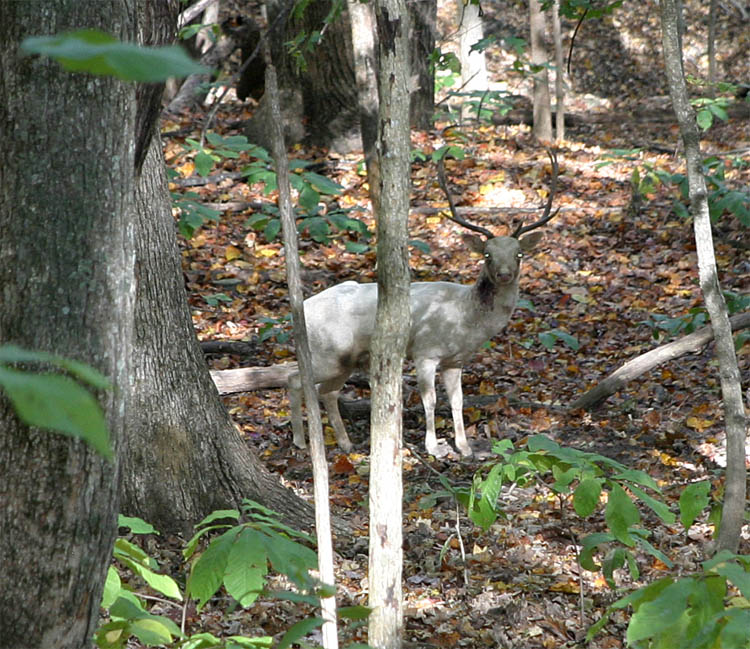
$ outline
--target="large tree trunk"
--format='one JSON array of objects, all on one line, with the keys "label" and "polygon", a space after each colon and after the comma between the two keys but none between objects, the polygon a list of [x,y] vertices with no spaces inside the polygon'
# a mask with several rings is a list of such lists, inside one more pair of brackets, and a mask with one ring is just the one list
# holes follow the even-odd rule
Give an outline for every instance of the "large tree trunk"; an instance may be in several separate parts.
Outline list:
[{"label": "large tree trunk", "polygon": [[[277,0],[267,2],[274,60],[277,64],[284,133],[287,144],[303,141],[313,145],[327,147],[339,151],[362,150],[359,121],[360,117],[349,11],[345,10],[332,23],[324,24],[332,4],[330,0],[318,0],[307,5],[301,18],[278,17],[281,11],[288,11],[288,3]],[[422,0],[410,7],[410,15],[419,15],[412,38],[412,74],[418,78],[418,88],[411,94],[412,114],[418,127],[430,127],[433,112],[434,82],[427,59],[434,46],[434,36],[436,8],[435,0]],[[267,99],[263,97],[256,112],[246,125],[245,132],[250,140],[270,150],[271,114]],[[322,39],[309,50],[304,51],[304,68],[299,67],[300,61],[290,55],[286,44],[301,33],[310,34],[316,31],[323,31]]]},{"label": "large tree trunk", "polygon": [[145,163],[136,194],[135,218],[136,222],[137,286],[136,337],[133,344],[134,369],[127,395],[128,429],[128,451],[124,460],[122,484],[123,512],[140,516],[162,531],[189,531],[191,526],[213,510],[237,506],[243,498],[252,498],[281,513],[295,526],[312,528],[313,514],[309,505],[284,488],[260,463],[246,442],[241,438],[219,398],[195,335],[186,300],[160,144],[155,137]]},{"label": "large tree trunk", "polygon": [[419,0],[407,3],[410,19],[410,34],[409,38],[411,79],[416,79],[417,88],[410,94],[410,123],[413,128],[424,130],[432,129],[435,106],[434,101],[434,90],[435,86],[434,69],[430,62],[430,57],[435,48],[437,27],[437,0]]},{"label": "large tree trunk", "polygon": [[3,583],[0,593],[0,644],[17,649],[47,647],[78,649],[89,646],[98,620],[100,599],[116,530],[118,461],[125,417],[121,393],[131,374],[129,355],[133,324],[133,246],[129,204],[132,199],[134,120],[134,86],[111,79],[67,72],[47,58],[23,56],[18,47],[26,36],[59,33],[85,27],[98,27],[125,41],[135,39],[133,2],[62,0],[43,3],[4,1],[0,3],[0,45],[3,63],[0,72],[0,148],[3,152],[0,179],[0,342],[51,352],[91,364],[108,377],[114,388],[98,396],[109,424],[116,459],[109,463],[81,441],[21,424],[5,398],[0,396],[0,509]]},{"label": "large tree trunk", "polygon": [[403,629],[402,574],[403,563],[402,540],[402,369],[410,323],[408,254],[407,250],[410,185],[410,141],[408,87],[409,72],[408,57],[409,17],[404,0],[378,0],[375,6],[379,45],[378,87],[380,96],[378,146],[379,162],[382,179],[380,212],[377,216],[378,299],[374,332],[371,347],[370,373],[372,388],[371,437],[369,576],[369,605],[373,610],[369,619],[368,644],[379,649],[401,648]]}]

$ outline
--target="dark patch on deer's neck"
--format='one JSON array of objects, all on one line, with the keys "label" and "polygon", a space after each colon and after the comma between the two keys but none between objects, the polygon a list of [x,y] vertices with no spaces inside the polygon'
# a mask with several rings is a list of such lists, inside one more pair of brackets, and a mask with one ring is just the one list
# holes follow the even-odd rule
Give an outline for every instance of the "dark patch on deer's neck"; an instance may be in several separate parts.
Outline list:
[{"label": "dark patch on deer's neck", "polygon": [[490,310],[494,307],[495,286],[485,274],[481,274],[475,286],[476,293],[478,297],[479,304],[484,308]]}]

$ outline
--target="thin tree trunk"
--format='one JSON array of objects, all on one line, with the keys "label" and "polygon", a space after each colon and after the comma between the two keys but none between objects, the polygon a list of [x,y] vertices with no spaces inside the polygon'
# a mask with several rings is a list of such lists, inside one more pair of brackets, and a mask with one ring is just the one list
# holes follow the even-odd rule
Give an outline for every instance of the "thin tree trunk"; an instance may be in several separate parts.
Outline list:
[{"label": "thin tree trunk", "polygon": [[711,96],[715,96],[716,90],[717,75],[716,66],[716,15],[718,8],[718,0],[710,0],[709,17],[708,40],[707,46],[708,56],[708,75],[709,89]]},{"label": "thin tree trunk", "polygon": [[[488,79],[484,51],[471,51],[472,46],[482,40],[484,36],[479,4],[467,3],[462,0],[456,0],[458,16],[459,56],[461,67],[461,91],[467,93],[486,91],[488,87]],[[465,119],[471,116],[472,110],[470,104],[464,103],[462,109],[462,118]]]},{"label": "thin tree trunk", "polygon": [[116,531],[121,445],[126,415],[122,403],[122,390],[130,375],[129,351],[133,330],[134,289],[132,225],[129,221],[134,161],[134,86],[113,79],[65,72],[59,64],[44,57],[25,56],[18,48],[25,37],[56,34],[85,27],[102,29],[125,41],[135,39],[134,3],[120,0],[29,2],[0,1],[0,49],[3,63],[0,72],[0,145],[3,155],[0,174],[0,343],[14,343],[28,349],[44,350],[90,364],[108,377],[114,388],[97,395],[106,415],[115,458],[109,463],[80,440],[26,426],[17,419],[6,398],[0,395],[0,562],[3,571],[0,593],[0,645],[17,649],[48,647],[75,649],[90,647],[99,616],[99,604]]},{"label": "thin tree trunk", "polygon": [[555,84],[556,104],[555,119],[556,123],[555,132],[556,142],[562,142],[565,137],[565,100],[564,77],[564,64],[560,16],[560,0],[554,0],[552,8],[552,18],[555,58]]},{"label": "thin tree trunk", "polygon": [[[533,132],[535,137],[541,141],[548,142],[552,140],[551,109],[549,87],[549,79],[547,67],[541,67],[538,71],[533,74],[534,87],[533,92]],[[531,56],[531,63],[535,66],[546,66],[548,62],[546,43],[546,26],[545,15],[541,8],[540,0],[529,0]]]},{"label": "thin tree trunk", "polygon": [[746,491],[745,443],[745,417],[741,389],[740,377],[726,305],[720,288],[714,252],[705,181],[702,170],[699,133],[694,113],[690,104],[683,69],[679,32],[680,0],[660,0],[663,44],[666,72],[673,106],[685,148],[689,192],[698,260],[700,284],[714,333],[724,407],[727,444],[727,461],[724,504],[716,548],[736,552],[744,519]]},{"label": "thin tree trunk", "polygon": [[[283,232],[286,273],[293,319],[294,339],[305,401],[307,405],[309,446],[313,467],[313,472],[319,579],[332,586],[335,582],[329,496],[328,471],[319,405],[305,323],[302,286],[299,265],[298,235],[292,204],[287,155],[281,125],[281,113],[276,72],[271,56],[270,48],[266,43],[264,47],[266,90],[271,112],[277,119],[273,120],[272,139],[272,152],[276,168],[279,198],[278,202]],[[323,645],[324,649],[338,649],[335,596],[321,598],[322,629]]]},{"label": "thin tree trunk", "polygon": [[369,602],[374,611],[370,614],[368,643],[379,649],[401,648],[403,630],[402,575],[402,475],[401,459],[402,439],[402,369],[409,327],[409,275],[407,249],[407,225],[410,191],[408,57],[408,15],[404,0],[378,0],[375,5],[379,48],[378,84],[380,100],[378,148],[382,178],[381,203],[377,231],[378,300],[375,329],[372,341],[370,373],[372,388],[370,492]]}]

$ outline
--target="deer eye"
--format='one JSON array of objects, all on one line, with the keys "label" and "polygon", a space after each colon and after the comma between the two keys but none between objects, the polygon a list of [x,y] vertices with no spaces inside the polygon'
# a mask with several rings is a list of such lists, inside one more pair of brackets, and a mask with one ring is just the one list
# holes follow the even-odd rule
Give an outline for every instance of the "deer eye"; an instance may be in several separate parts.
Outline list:
[{"label": "deer eye", "polygon": [[523,254],[522,252],[518,252],[517,254],[517,258],[520,259],[522,259],[524,255]]},{"label": "deer eye", "polygon": [[487,260],[491,259],[490,258],[490,254],[488,253],[484,253],[484,258]]}]

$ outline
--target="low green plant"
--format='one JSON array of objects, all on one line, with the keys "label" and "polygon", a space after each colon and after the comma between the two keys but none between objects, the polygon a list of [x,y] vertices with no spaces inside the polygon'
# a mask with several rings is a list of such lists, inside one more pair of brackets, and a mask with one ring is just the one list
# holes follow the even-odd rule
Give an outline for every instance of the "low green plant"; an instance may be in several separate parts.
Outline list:
[{"label": "low green plant", "polygon": [[639,589],[620,599],[610,606],[600,620],[588,630],[587,642],[601,630],[615,611],[631,607],[633,611],[626,633],[627,645],[638,649],[671,649],[675,647],[694,649],[746,649],[750,644],[750,556],[733,554],[724,550],[702,564],[702,570],[695,574],[678,578],[667,576]]},{"label": "low green plant", "polygon": [[[653,338],[658,340],[663,334],[668,338],[683,334],[688,334],[706,325],[709,319],[707,309],[703,306],[691,308],[685,315],[673,317],[662,314],[650,314],[648,318],[640,323],[649,327],[652,331]],[[730,315],[744,311],[750,308],[750,294],[742,294],[731,291],[723,291],[725,302],[727,306],[727,310]],[[735,334],[735,345],[738,350],[748,340],[748,332],[740,331]]]},{"label": "low green plant", "polygon": [[259,319],[263,324],[259,329],[259,339],[262,343],[267,340],[272,339],[278,343],[282,344],[288,341],[291,334],[289,328],[292,321],[292,314],[287,314],[277,318],[261,317]]},{"label": "low green plant", "polygon": [[[156,599],[162,605],[181,609],[192,598],[200,611],[222,588],[239,606],[248,607],[260,597],[271,597],[318,606],[320,598],[334,594],[332,588],[313,577],[310,571],[317,567],[317,556],[308,546],[314,542],[312,538],[281,523],[272,511],[252,501],[245,500],[240,510],[219,510],[208,516],[196,526],[196,532],[182,551],[188,576],[184,589],[171,577],[161,572],[156,561],[134,543],[122,537],[116,540],[113,556],[120,568],[142,579],[158,597],[134,590],[132,583],[124,584],[115,566],[109,569],[102,604],[109,619],[96,632],[95,641],[103,649],[122,649],[134,635],[145,646],[168,645],[183,649],[271,647],[274,640],[268,636],[254,637],[233,636],[223,639],[207,632],[199,632],[189,636],[167,616],[151,614],[148,603]],[[310,617],[299,621],[288,630],[276,647],[284,649],[299,641],[324,621],[319,617]],[[287,576],[295,585],[296,591],[271,591],[267,588],[269,568]],[[131,534],[159,534],[152,526],[139,519],[120,516],[119,525],[128,529]],[[356,606],[339,609],[340,618],[357,621],[367,617],[369,608]]]}]

